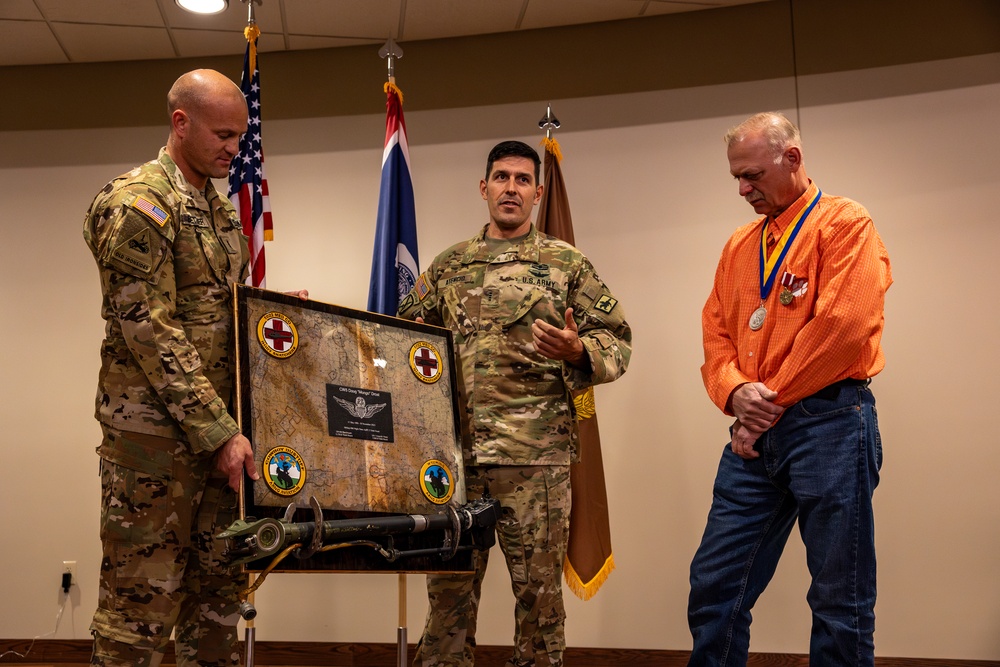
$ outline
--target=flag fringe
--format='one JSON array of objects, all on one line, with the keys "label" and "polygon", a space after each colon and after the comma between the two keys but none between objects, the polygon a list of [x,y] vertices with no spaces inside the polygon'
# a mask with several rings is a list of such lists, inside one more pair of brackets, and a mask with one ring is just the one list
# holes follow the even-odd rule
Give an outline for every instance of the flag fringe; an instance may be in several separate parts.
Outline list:
[{"label": "flag fringe", "polygon": [[561,150],[558,141],[554,138],[550,138],[546,137],[542,142],[546,151],[550,152],[561,164],[562,158]]},{"label": "flag fringe", "polygon": [[387,81],[384,85],[384,92],[388,93],[393,90],[398,97],[402,106],[403,102],[403,93],[394,83]]},{"label": "flag fringe", "polygon": [[252,74],[256,69],[256,61],[257,51],[256,42],[261,33],[259,27],[255,24],[250,24],[244,30],[244,34],[249,44],[250,56],[249,70]]},{"label": "flag fringe", "polygon": [[591,599],[604,584],[615,567],[613,554],[610,554],[600,569],[590,581],[584,582],[572,566],[568,557],[564,560],[564,579],[567,586],[577,597],[585,601]]}]

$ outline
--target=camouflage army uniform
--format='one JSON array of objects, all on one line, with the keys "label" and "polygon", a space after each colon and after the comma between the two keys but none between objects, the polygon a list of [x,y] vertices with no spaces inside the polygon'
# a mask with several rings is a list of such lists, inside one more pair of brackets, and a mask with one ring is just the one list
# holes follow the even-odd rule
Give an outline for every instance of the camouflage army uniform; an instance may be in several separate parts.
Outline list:
[{"label": "camouflage army uniform", "polygon": [[213,452],[240,430],[226,409],[232,395],[232,284],[245,279],[249,255],[233,206],[208,183],[204,194],[191,186],[163,148],[158,158],[113,180],[95,197],[84,223],[84,237],[98,264],[103,296],[102,315],[107,322],[95,411],[105,434],[100,446],[102,486],[101,538],[104,550],[98,606],[91,628],[95,641],[92,665],[157,665],[174,630],[178,665],[238,665],[236,572],[221,567],[215,534],[235,517],[236,497],[214,465]]},{"label": "camouflage army uniform", "polygon": [[[561,665],[565,643],[561,577],[568,535],[570,502],[569,467],[576,454],[575,410],[570,392],[617,379],[627,368],[631,352],[631,332],[620,305],[596,273],[589,260],[569,244],[540,233],[532,226],[525,238],[508,242],[486,238],[486,228],[471,240],[457,244],[439,255],[400,304],[399,316],[450,328],[454,332],[462,373],[471,441],[465,450],[467,486],[471,500],[486,492],[500,500],[503,509],[497,535],[509,569],[516,601],[514,655],[508,665]],[[475,574],[428,577],[430,611],[414,664],[426,667],[433,665],[472,665],[479,597],[488,553],[478,553]],[[590,367],[585,371],[538,354],[532,342],[531,323],[538,318],[562,329],[568,307],[572,307]]]}]

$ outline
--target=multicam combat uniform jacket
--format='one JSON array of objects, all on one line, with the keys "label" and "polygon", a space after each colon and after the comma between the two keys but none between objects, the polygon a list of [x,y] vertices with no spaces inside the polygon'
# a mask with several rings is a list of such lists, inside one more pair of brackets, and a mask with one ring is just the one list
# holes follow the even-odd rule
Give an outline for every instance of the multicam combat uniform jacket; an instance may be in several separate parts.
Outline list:
[{"label": "multicam combat uniform jacket", "polygon": [[189,184],[164,148],[157,158],[111,181],[94,199],[84,223],[84,237],[98,264],[103,293],[102,316],[107,321],[96,404],[96,419],[112,429],[187,440],[194,452],[212,452],[240,430],[226,409],[232,393],[232,285],[246,278],[249,254],[234,207],[208,183],[204,194]]},{"label": "multicam combat uniform jacket", "polygon": [[[575,247],[537,231],[533,224],[527,236],[514,246],[495,255],[485,237],[486,228],[470,240],[455,245],[438,255],[400,304],[398,315],[408,319],[423,318],[425,322],[453,330],[462,370],[472,442],[466,463],[472,465],[567,465],[576,458],[575,410],[570,392],[617,379],[626,371],[631,353],[631,332],[621,306],[598,276],[590,261]],[[531,325],[536,318],[563,329],[565,310],[571,308],[591,367],[588,372],[538,354],[532,342]]]}]

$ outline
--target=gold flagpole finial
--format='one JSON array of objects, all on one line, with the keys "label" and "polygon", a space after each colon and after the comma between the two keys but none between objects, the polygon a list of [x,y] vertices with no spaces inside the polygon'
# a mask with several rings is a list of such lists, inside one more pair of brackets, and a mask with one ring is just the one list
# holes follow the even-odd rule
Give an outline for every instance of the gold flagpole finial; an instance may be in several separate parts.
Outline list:
[{"label": "gold flagpole finial", "polygon": [[395,43],[391,35],[379,51],[379,57],[387,59],[388,79],[390,83],[395,84],[395,60],[403,58],[403,51],[401,47]]}]

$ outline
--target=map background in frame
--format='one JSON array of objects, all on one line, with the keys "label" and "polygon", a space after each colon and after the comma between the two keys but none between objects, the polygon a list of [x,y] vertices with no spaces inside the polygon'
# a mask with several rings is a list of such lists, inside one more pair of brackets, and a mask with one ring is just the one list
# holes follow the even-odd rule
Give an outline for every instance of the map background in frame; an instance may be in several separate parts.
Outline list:
[{"label": "map background in frame", "polygon": [[[314,495],[323,509],[323,520],[386,516],[396,514],[437,514],[466,503],[465,481],[462,467],[460,410],[452,333],[446,329],[237,284],[234,297],[237,362],[237,403],[242,431],[251,441],[261,479],[255,482],[245,474],[240,516],[282,518],[289,503],[296,506],[294,521],[314,521],[308,500]],[[461,551],[446,562],[436,555],[404,557],[391,563],[367,546],[318,553],[307,559],[286,558],[275,571],[328,571],[454,572],[471,570],[471,551]],[[411,361],[411,350],[420,342],[431,344],[443,366],[432,383],[418,377]],[[429,462],[440,462],[451,475],[448,495],[430,499],[420,480]],[[291,449],[289,489],[266,484],[265,457]],[[392,536],[392,547],[402,550],[440,547],[444,534],[438,533]],[[354,407],[333,402],[333,395],[358,401]],[[247,570],[261,570],[269,564],[263,560],[248,564]],[[384,427],[387,410],[391,410],[390,437]],[[330,434],[333,422],[343,425],[338,436]],[[375,417],[383,420],[383,427],[373,426]],[[366,428],[375,439],[364,439]],[[304,482],[297,468],[305,467]],[[380,405],[379,414],[366,415]]]}]

